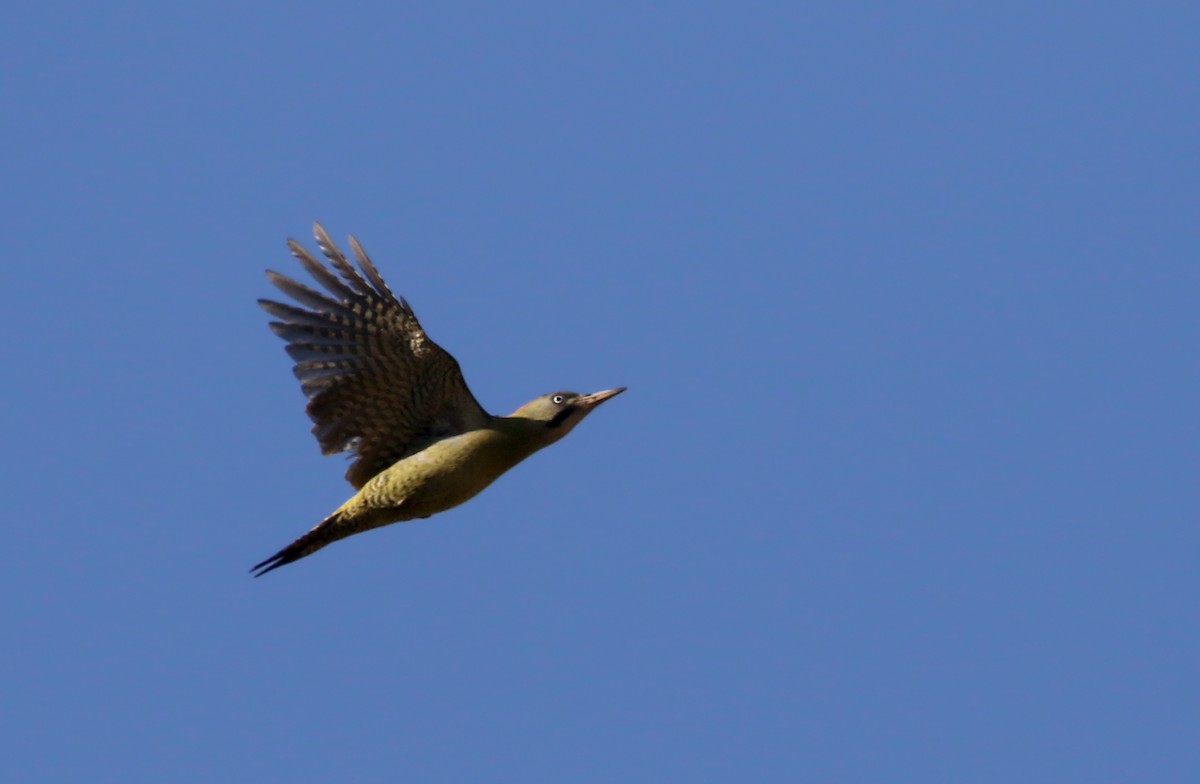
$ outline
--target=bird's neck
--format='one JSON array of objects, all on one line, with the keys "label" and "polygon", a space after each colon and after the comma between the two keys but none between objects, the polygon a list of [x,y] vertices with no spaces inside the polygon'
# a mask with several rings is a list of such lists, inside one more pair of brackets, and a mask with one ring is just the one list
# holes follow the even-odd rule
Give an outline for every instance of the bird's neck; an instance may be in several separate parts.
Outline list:
[{"label": "bird's neck", "polygon": [[497,416],[492,419],[490,427],[500,435],[513,449],[524,452],[524,457],[554,442],[559,434],[547,427],[545,422],[518,416]]}]

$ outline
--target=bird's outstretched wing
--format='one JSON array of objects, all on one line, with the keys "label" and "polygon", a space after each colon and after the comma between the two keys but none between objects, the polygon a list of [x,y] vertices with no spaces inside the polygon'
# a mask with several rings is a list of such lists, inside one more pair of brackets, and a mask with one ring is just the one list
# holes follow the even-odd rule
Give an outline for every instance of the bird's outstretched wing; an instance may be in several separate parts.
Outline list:
[{"label": "bird's outstretched wing", "polygon": [[270,323],[271,330],[288,342],[287,351],[295,361],[294,371],[308,400],[307,411],[314,423],[313,432],[326,455],[351,449],[356,457],[345,476],[355,489],[398,460],[439,439],[482,427],[490,418],[471,393],[454,358],[426,336],[407,300],[395,297],[355,238],[349,238],[359,269],[351,265],[318,222],[314,226],[315,240],[329,263],[327,268],[295,240],[289,239],[289,249],[329,296],[273,271],[266,272],[272,283],[302,307],[260,298],[259,304],[277,320]]}]

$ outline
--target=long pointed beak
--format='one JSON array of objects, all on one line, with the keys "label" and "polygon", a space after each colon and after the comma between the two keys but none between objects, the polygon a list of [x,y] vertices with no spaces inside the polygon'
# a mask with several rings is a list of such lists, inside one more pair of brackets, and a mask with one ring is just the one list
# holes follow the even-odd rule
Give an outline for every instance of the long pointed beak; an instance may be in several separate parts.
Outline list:
[{"label": "long pointed beak", "polygon": [[576,404],[590,409],[596,407],[601,403],[625,391],[627,387],[619,387],[600,391],[581,396],[577,399]]}]

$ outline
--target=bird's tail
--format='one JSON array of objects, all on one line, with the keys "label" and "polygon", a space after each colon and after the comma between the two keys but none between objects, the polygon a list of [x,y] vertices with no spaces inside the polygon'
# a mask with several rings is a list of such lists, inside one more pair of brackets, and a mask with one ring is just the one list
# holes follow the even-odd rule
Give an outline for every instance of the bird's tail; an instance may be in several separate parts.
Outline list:
[{"label": "bird's tail", "polygon": [[281,566],[292,563],[313,553],[334,541],[356,532],[355,529],[339,525],[341,514],[335,512],[310,530],[270,557],[252,567],[250,571],[254,577],[259,577]]}]

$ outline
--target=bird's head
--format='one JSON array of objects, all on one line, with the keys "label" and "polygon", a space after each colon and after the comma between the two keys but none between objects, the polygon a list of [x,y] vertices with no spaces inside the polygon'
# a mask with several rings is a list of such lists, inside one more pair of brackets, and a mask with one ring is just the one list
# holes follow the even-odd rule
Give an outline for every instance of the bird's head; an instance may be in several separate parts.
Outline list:
[{"label": "bird's head", "polygon": [[625,391],[625,386],[587,394],[565,391],[559,391],[540,396],[523,405],[513,413],[510,417],[531,420],[545,428],[544,436],[551,442],[561,438],[601,403]]}]

